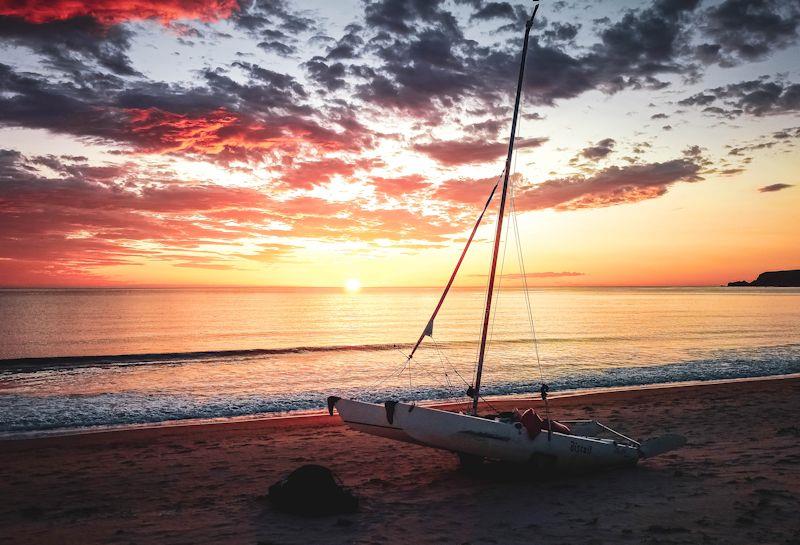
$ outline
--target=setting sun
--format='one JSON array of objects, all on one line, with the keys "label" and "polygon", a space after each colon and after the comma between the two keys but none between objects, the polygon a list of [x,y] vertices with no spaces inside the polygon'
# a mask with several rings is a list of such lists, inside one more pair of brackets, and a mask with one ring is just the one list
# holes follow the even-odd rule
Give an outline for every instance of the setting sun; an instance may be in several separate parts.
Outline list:
[{"label": "setting sun", "polygon": [[349,278],[345,283],[345,287],[346,291],[350,292],[354,292],[359,291],[361,287],[361,283],[359,279],[355,278]]}]

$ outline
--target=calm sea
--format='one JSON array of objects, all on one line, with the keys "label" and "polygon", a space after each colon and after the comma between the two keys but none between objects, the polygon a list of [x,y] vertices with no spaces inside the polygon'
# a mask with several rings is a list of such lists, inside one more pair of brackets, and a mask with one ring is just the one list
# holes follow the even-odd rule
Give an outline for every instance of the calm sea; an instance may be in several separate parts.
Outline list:
[{"label": "calm sea", "polygon": [[[23,432],[140,424],[190,419],[211,419],[322,408],[328,394],[348,395],[367,400],[452,398],[462,396],[473,375],[483,302],[482,290],[455,289],[436,322],[433,339],[427,339],[409,367],[404,356],[421,331],[439,295],[439,289],[369,289],[350,294],[339,290],[219,289],[143,290],[0,290],[0,436]],[[531,291],[542,374],[554,391],[600,387],[800,373],[800,289],[724,288],[552,288]],[[484,376],[485,395],[530,393],[542,382],[521,290],[504,290],[498,300]]]}]

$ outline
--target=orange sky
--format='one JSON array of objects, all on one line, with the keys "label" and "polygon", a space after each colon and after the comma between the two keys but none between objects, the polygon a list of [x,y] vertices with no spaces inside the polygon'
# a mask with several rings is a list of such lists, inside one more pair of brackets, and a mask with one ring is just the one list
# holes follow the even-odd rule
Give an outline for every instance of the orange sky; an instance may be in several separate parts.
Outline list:
[{"label": "orange sky", "polygon": [[[524,14],[504,5],[407,4],[398,12],[387,2],[252,4],[233,0],[135,1],[79,6],[72,2],[19,2],[0,8],[4,55],[0,72],[0,286],[343,286],[352,278],[367,286],[439,286],[447,279],[471,227],[502,168]],[[747,17],[735,0],[677,3],[624,1],[586,8],[543,5],[533,35],[514,164],[513,191],[525,268],[533,285],[720,285],[768,270],[800,268],[799,95],[797,10],[781,2],[766,2],[752,8],[765,18]],[[459,285],[483,285],[496,212],[492,207],[458,279]],[[510,230],[504,274],[519,274],[515,235]],[[782,22],[774,28],[754,27],[754,20]],[[664,32],[656,37],[646,31],[656,23]]]}]

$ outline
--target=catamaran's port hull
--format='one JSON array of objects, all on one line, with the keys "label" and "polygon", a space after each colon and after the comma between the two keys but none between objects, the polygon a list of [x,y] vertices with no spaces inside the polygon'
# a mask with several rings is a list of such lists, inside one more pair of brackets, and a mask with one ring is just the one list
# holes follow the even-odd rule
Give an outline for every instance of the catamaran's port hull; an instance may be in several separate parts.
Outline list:
[{"label": "catamaran's port hull", "polygon": [[335,406],[342,420],[352,429],[369,434],[405,442],[416,443],[403,429],[389,422],[384,406],[380,405],[336,398]]},{"label": "catamaran's port hull", "polygon": [[637,447],[619,443],[613,440],[558,433],[548,434],[545,430],[532,440],[526,430],[520,425],[402,403],[393,404],[389,409],[382,405],[354,401],[345,399],[331,398],[330,409],[335,408],[344,422],[354,429],[367,433],[492,460],[519,463],[535,462],[537,466],[564,469],[588,469],[599,467],[634,465],[641,458]]}]

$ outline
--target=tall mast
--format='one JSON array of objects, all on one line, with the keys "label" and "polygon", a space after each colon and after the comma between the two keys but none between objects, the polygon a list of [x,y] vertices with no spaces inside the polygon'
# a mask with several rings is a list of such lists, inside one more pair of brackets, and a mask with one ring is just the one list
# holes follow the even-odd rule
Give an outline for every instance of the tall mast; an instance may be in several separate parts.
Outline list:
[{"label": "tall mast", "polygon": [[501,239],[504,215],[514,144],[518,114],[521,96],[529,36],[539,6],[538,1],[534,7],[531,17],[526,21],[526,25],[514,108],[507,156],[502,186],[501,198],[495,235],[493,253],[486,299],[479,354],[473,392],[472,414],[477,416],[483,366],[490,318],[499,249]]}]

